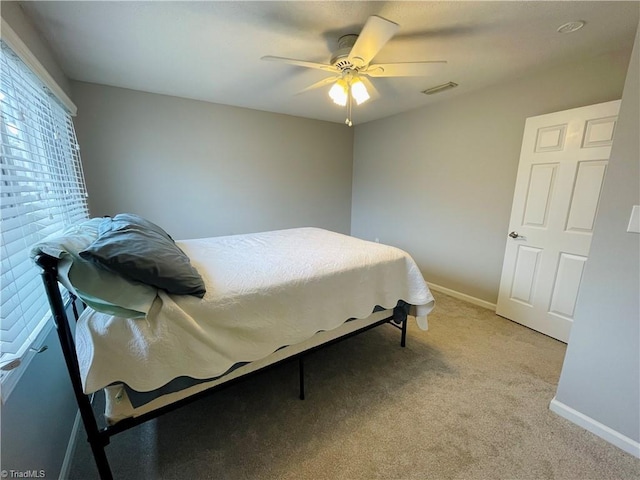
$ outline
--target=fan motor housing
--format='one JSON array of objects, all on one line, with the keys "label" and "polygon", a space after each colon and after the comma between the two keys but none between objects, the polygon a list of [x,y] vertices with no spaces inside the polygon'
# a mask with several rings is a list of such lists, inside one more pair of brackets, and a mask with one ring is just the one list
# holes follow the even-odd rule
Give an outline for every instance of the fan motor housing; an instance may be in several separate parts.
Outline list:
[{"label": "fan motor housing", "polygon": [[355,67],[348,59],[349,54],[359,35],[352,34],[341,36],[338,42],[338,49],[331,58],[330,63],[334,66],[342,71],[349,69],[355,71]]}]

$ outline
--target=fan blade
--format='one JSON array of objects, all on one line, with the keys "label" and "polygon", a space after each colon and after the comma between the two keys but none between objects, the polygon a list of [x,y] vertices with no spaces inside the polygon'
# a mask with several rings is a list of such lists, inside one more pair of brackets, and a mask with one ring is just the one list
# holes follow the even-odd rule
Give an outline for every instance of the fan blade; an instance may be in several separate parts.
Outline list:
[{"label": "fan blade", "polygon": [[373,77],[400,77],[423,76],[431,76],[443,70],[447,63],[446,61],[434,61],[430,62],[418,62],[400,63],[378,64],[370,65],[366,71],[360,73]]},{"label": "fan blade", "polygon": [[370,96],[370,100],[373,101],[381,97],[378,91],[374,86],[373,84],[367,77],[363,76],[359,76],[360,79],[364,84]]},{"label": "fan blade", "polygon": [[377,54],[388,41],[393,37],[400,27],[395,23],[378,16],[370,16],[364,26],[349,54],[348,59],[355,67],[362,67],[368,64]]},{"label": "fan blade", "polygon": [[338,73],[339,70],[335,67],[331,65],[312,62],[300,60],[281,57],[271,56],[264,56],[260,58],[263,60],[280,62],[303,67],[317,69],[326,71],[334,73]]},{"label": "fan blade", "polygon": [[301,94],[310,90],[311,90],[325,86],[329,84],[333,83],[341,77],[339,76],[331,76],[333,77],[328,77],[313,84],[298,92],[296,95]]}]

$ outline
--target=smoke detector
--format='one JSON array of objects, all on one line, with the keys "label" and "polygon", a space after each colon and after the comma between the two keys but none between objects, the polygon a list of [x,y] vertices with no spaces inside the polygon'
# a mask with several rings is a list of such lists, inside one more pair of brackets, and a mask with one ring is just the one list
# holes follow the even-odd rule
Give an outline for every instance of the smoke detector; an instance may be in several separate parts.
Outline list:
[{"label": "smoke detector", "polygon": [[557,32],[562,33],[572,33],[580,29],[585,25],[585,21],[573,21],[564,24],[559,27],[558,26]]}]

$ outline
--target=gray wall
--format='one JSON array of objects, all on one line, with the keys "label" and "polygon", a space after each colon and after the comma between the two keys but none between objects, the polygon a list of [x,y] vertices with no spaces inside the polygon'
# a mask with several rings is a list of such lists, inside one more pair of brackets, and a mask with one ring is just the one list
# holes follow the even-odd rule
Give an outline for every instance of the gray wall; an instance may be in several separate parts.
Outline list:
[{"label": "gray wall", "polygon": [[[0,450],[0,462],[3,470],[44,470],[48,478],[58,478],[71,432],[77,409],[71,385],[54,329],[43,342],[49,346],[48,350],[36,356],[26,369],[12,393],[0,407],[0,437],[2,442]],[[56,63],[54,56],[15,2],[2,2],[1,11],[2,16],[67,93],[69,86],[66,78]]]},{"label": "gray wall", "polygon": [[368,239],[376,238],[404,249],[413,255],[428,281],[491,303],[496,303],[524,124],[527,117],[621,98],[630,51],[623,51],[574,64],[568,64],[524,78],[450,99],[443,94],[443,101],[434,105],[356,127],[354,147],[354,174],[351,234]]},{"label": "gray wall", "polygon": [[350,232],[350,215],[352,172],[353,130],[343,125],[118,88],[72,81],[72,92],[79,111],[76,126],[90,199],[91,214],[95,216],[128,211],[142,215],[164,227],[175,238],[182,239],[306,226],[317,226],[345,233]]},{"label": "gray wall", "polygon": [[56,331],[52,329],[43,343],[49,347],[45,352],[36,355],[1,409],[0,436],[2,440],[1,449],[1,461],[2,469],[20,471],[31,470],[44,471],[47,478],[58,478],[71,433],[77,409],[71,383],[64,362]]},{"label": "gray wall", "polygon": [[49,47],[47,42],[42,37],[31,21],[24,13],[18,2],[8,1],[2,0],[0,7],[0,13],[3,18],[38,59],[43,66],[67,95],[70,95],[70,87],[68,79],[58,64],[57,60]]},{"label": "gray wall", "polygon": [[632,207],[640,204],[640,107],[639,42],[636,36],[635,48],[628,74],[598,216],[596,220],[590,254],[576,308],[574,323],[555,400],[626,436],[636,442],[640,442],[640,234],[626,232]]}]

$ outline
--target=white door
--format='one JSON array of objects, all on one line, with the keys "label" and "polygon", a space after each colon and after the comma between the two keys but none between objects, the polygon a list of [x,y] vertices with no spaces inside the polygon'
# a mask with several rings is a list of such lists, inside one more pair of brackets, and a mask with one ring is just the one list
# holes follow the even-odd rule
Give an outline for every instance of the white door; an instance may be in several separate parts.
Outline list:
[{"label": "white door", "polygon": [[614,101],[530,118],[526,121],[507,241],[497,307],[497,314],[527,326],[564,342],[568,342],[578,293],[589,251],[594,224],[613,139],[620,101]]}]

